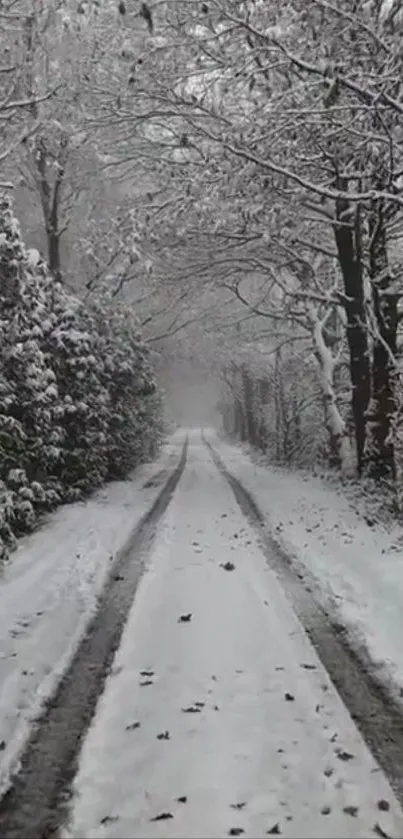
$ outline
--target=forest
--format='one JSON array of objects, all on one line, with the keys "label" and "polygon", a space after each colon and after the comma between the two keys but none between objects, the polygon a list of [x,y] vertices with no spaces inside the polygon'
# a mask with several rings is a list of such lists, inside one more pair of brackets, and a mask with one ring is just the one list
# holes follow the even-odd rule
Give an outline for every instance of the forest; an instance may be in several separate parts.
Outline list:
[{"label": "forest", "polygon": [[86,494],[105,481],[125,476],[156,448],[163,432],[162,392],[169,372],[183,360],[196,365],[215,385],[225,434],[249,443],[275,461],[295,468],[320,463],[338,471],[343,479],[370,480],[390,493],[397,512],[403,504],[403,394],[401,344],[403,164],[402,141],[403,16],[398,0],[285,0],[157,0],[0,0],[0,554],[6,555],[16,536],[33,528],[44,512]]}]

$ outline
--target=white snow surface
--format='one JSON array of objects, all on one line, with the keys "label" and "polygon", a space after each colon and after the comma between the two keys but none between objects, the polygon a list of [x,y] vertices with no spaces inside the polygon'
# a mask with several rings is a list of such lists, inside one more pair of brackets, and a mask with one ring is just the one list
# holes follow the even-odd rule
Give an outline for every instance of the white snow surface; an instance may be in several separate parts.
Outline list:
[{"label": "white snow surface", "polygon": [[[114,664],[82,749],[69,822],[63,833],[63,838],[225,837],[237,828],[248,838],[280,833],[284,837],[367,837],[381,835],[403,836],[403,817],[385,777],[373,759],[322,666],[277,579],[267,565],[255,537],[199,436],[191,435],[188,464],[165,515],[132,608]],[[389,801],[390,810],[381,813],[378,801]],[[232,572],[221,567],[227,561],[236,564]],[[190,613],[191,621],[179,622],[180,616]],[[165,812],[173,817],[154,821]]]},{"label": "white snow surface", "polygon": [[163,470],[172,471],[180,457],[183,435],[174,434],[155,461],[140,467],[131,479],[107,485],[85,502],[64,506],[48,517],[43,527],[32,535],[20,540],[19,545],[7,564],[0,567],[0,792],[8,786],[11,773],[17,768],[20,753],[28,736],[32,722],[42,710],[43,704],[53,693],[61,676],[68,666],[91,617],[112,562],[156,497],[163,485],[152,481]]},{"label": "white snow surface", "polygon": [[398,699],[403,695],[403,530],[399,523],[389,526],[375,523],[370,527],[342,492],[329,486],[321,478],[291,472],[271,465],[253,462],[244,449],[222,441],[212,431],[205,435],[215,447],[229,470],[253,496],[266,519],[269,529],[303,574],[307,583],[326,607],[348,630],[354,644],[368,652],[381,679],[387,683]]}]

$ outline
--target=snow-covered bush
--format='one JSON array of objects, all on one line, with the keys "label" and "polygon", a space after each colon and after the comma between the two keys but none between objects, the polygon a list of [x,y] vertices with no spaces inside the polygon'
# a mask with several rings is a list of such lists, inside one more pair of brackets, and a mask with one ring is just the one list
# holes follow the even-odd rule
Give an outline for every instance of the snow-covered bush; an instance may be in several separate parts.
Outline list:
[{"label": "snow-covered bush", "polygon": [[18,225],[7,198],[0,198],[0,558],[12,544],[14,536],[33,529],[40,513],[61,503],[79,499],[107,479],[123,477],[153,450],[161,434],[160,405],[146,348],[139,335],[134,313],[104,295],[99,299],[85,302],[69,294],[49,273],[38,253],[25,251]]},{"label": "snow-covered bush", "polygon": [[98,335],[102,336],[101,351],[103,362],[103,383],[111,403],[110,419],[107,430],[107,451],[108,455],[107,470],[108,478],[121,478],[138,463],[152,454],[152,450],[161,435],[161,406],[146,348],[139,335],[138,323],[133,311],[125,305],[105,295],[100,299],[93,302],[92,310],[96,319]]}]

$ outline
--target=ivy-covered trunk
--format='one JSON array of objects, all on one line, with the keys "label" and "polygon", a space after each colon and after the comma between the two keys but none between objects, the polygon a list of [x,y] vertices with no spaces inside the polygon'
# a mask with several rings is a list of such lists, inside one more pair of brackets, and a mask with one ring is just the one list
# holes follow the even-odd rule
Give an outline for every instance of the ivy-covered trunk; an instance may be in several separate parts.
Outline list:
[{"label": "ivy-covered trunk", "polygon": [[[370,368],[364,294],[364,285],[361,252],[361,224],[359,207],[352,208],[347,197],[341,196],[336,203],[336,220],[334,224],[334,233],[343,280],[345,297],[344,303],[347,319],[347,340],[349,349],[352,392],[352,411],[354,420],[358,470],[360,474],[364,464],[364,453],[366,433],[366,416],[370,395]],[[336,183],[338,189],[346,189],[347,183]]]}]

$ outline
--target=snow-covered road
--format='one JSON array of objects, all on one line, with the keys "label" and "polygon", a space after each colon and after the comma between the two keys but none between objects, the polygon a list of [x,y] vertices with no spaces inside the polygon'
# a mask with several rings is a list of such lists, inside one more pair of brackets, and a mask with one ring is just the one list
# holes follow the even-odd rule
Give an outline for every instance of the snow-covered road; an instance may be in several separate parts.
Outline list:
[{"label": "snow-covered road", "polygon": [[131,479],[106,485],[85,502],[64,506],[48,517],[41,529],[21,540],[9,563],[0,567],[0,791],[8,786],[10,773],[14,770],[30,732],[33,720],[43,711],[43,706],[54,692],[61,677],[71,662],[88,624],[97,607],[98,599],[114,561],[157,496],[167,477],[177,463],[183,443],[183,434],[171,436],[156,460],[140,467]]},{"label": "snow-covered road", "polygon": [[191,436],[186,469],[161,524],[145,575],[141,581],[112,670],[82,749],[66,837],[223,837],[227,835],[305,837],[403,837],[403,817],[387,781],[372,757],[316,655],[273,572],[268,568],[255,536],[234,500],[232,491],[215,466],[199,433]]}]

